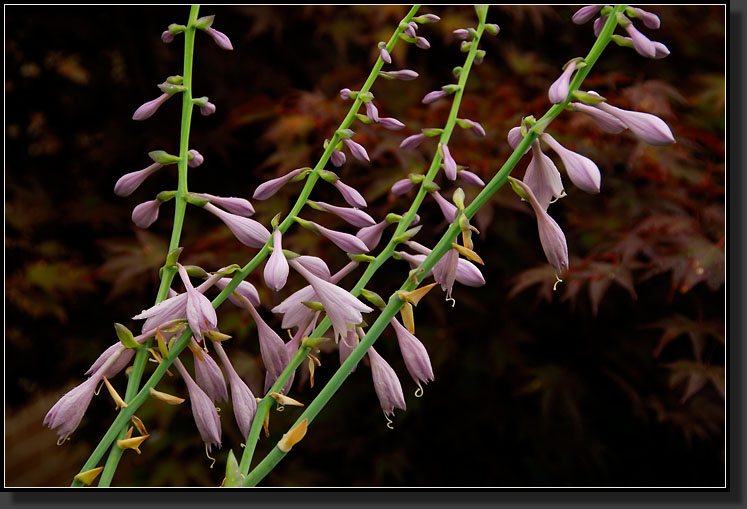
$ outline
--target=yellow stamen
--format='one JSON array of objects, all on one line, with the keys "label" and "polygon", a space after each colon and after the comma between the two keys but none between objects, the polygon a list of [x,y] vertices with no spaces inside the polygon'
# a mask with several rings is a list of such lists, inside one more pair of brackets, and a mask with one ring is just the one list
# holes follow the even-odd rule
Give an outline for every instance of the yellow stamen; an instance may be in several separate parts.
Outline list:
[{"label": "yellow stamen", "polygon": [[180,398],[163,392],[158,391],[150,387],[150,395],[167,403],[173,405],[177,405],[182,403],[186,400],[184,398]]},{"label": "yellow stamen", "polygon": [[308,423],[308,418],[305,419],[283,436],[277,445],[280,450],[287,453],[288,451],[304,437],[307,431]]},{"label": "yellow stamen", "polygon": [[449,297],[445,299],[447,303],[448,302],[451,301],[452,302],[452,306],[450,307],[454,308],[455,306],[455,302],[457,301],[451,297]]},{"label": "yellow stamen", "polygon": [[559,278],[557,274],[555,274],[556,276],[556,281],[553,286],[553,291],[555,291],[559,282],[560,284],[563,280]]},{"label": "yellow stamen", "polygon": [[413,334],[415,334],[415,328],[413,308],[411,304],[408,302],[403,305],[400,311],[405,327]]},{"label": "yellow stamen", "polygon": [[394,430],[393,423],[393,422],[385,413],[385,417],[387,421],[387,425],[386,423],[387,428]]},{"label": "yellow stamen", "polygon": [[[156,350],[152,348],[147,348],[148,352],[150,352],[153,358],[154,359],[150,359],[151,361],[156,363],[159,364],[162,362],[162,358]],[[167,368],[166,372],[169,376],[173,376],[173,375]]]},{"label": "yellow stamen", "polygon": [[117,392],[109,382],[107,378],[103,377],[104,382],[110,394],[119,408],[126,407],[128,406],[126,402],[121,398]]},{"label": "yellow stamen", "polygon": [[419,398],[423,396],[424,392],[421,386],[419,385],[414,394],[415,396]]},{"label": "yellow stamen", "polygon": [[205,449],[206,455],[208,459],[212,460],[212,462],[209,468],[212,469],[216,461],[216,459],[210,456],[208,448],[208,444],[206,442],[205,447]]},{"label": "yellow stamen", "polygon": [[416,289],[411,291],[400,291],[396,293],[400,299],[417,306],[418,302],[438,283],[432,283],[432,284],[422,287]]},{"label": "yellow stamen", "polygon": [[279,405],[284,406],[284,405],[297,406],[304,406],[304,404],[299,402],[298,401],[284,395],[276,392],[271,392],[270,396],[277,401]]},{"label": "yellow stamen", "polygon": [[128,449],[132,449],[136,451],[139,456],[141,453],[139,447],[150,435],[145,435],[143,436],[137,437],[121,440],[117,440],[117,444],[120,448],[124,450]]},{"label": "yellow stamen", "polygon": [[88,486],[89,486],[105,467],[99,467],[83,472],[81,472],[74,477],[74,479],[83,483]]}]

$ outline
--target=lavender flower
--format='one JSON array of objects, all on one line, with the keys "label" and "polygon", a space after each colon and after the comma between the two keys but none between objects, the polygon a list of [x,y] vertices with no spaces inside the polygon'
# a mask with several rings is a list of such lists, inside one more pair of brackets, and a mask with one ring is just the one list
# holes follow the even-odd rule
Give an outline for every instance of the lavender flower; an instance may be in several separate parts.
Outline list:
[{"label": "lavender flower", "polygon": [[191,167],[197,167],[204,163],[204,157],[196,150],[193,149],[188,152],[193,156],[192,159],[188,159],[188,166]]},{"label": "lavender flower", "polygon": [[344,153],[336,149],[335,148],[330,156],[331,163],[336,167],[340,167],[346,163],[346,157]]},{"label": "lavender flower", "polygon": [[608,17],[608,16],[605,15],[598,18],[594,21],[593,28],[595,36],[595,37],[599,37]]},{"label": "lavender flower", "polygon": [[396,374],[389,364],[371,347],[368,352],[372,373],[374,388],[383,410],[386,416],[392,415],[395,407],[406,411],[406,406],[400,382]]},{"label": "lavender flower", "polygon": [[[260,299],[256,288],[249,282],[244,280],[240,282],[234,291],[228,298],[231,302],[240,307],[243,307],[243,303],[232,294],[234,294],[238,294],[248,300],[253,306],[260,306]],[[216,286],[222,290],[230,283],[231,278],[222,278],[215,283]]]},{"label": "lavender flower", "polygon": [[257,410],[257,403],[256,399],[246,383],[241,379],[230,362],[221,344],[216,344],[215,349],[228,375],[230,384],[232,404],[235,418],[240,430],[242,437],[247,438],[251,429],[251,425]]},{"label": "lavender flower", "polygon": [[267,372],[264,391],[266,392],[283,371],[290,361],[290,357],[283,341],[277,333],[264,322],[254,307],[250,305],[248,309],[257,326],[259,338],[261,356]]},{"label": "lavender flower", "polygon": [[217,315],[209,299],[199,292],[194,288],[184,267],[178,263],[178,268],[179,274],[185,286],[187,295],[186,315],[191,330],[196,340],[201,342],[203,338],[202,330],[217,330]]},{"label": "lavender flower", "polygon": [[406,178],[398,181],[393,184],[391,188],[392,194],[397,195],[403,195],[409,192],[415,184],[410,178]]},{"label": "lavender flower", "polygon": [[430,47],[430,43],[423,37],[417,37],[416,46],[422,49],[429,49]]},{"label": "lavender flower", "polygon": [[226,212],[209,203],[202,207],[220,218],[233,233],[241,243],[250,247],[257,248],[263,247],[270,237],[270,232],[260,223],[251,219]]},{"label": "lavender flower", "polygon": [[373,101],[369,101],[365,103],[368,118],[374,122],[378,122],[379,120],[378,111],[377,107],[373,104]]},{"label": "lavender flower", "polygon": [[152,225],[157,220],[160,206],[162,202],[158,198],[150,201],[144,202],[138,205],[133,209],[132,216],[132,221],[139,227],[145,229]]},{"label": "lavender flower", "polygon": [[437,90],[428,93],[422,100],[422,104],[430,104],[447,96],[447,92],[443,90]]},{"label": "lavender flower", "polygon": [[289,273],[289,266],[284,254],[283,254],[281,241],[282,235],[281,231],[276,227],[273,233],[273,251],[265,266],[264,273],[264,280],[266,285],[275,291],[281,290],[286,284]]},{"label": "lavender flower", "polygon": [[437,202],[445,218],[449,223],[453,222],[456,217],[458,211],[455,205],[449,202],[438,193],[438,191],[433,191],[431,194]]},{"label": "lavender flower", "polygon": [[317,207],[326,212],[331,213],[341,218],[352,225],[361,228],[371,226],[376,224],[375,220],[368,214],[360,209],[334,206],[323,202],[308,201],[311,205]]},{"label": "lavender flower", "polygon": [[446,300],[452,300],[452,293],[458,267],[459,255],[455,249],[450,249],[434,266],[432,270],[432,274],[434,278],[440,285],[443,291],[446,291]]},{"label": "lavender flower", "polygon": [[414,24],[411,22],[404,31],[404,34],[412,38],[416,38],[417,36],[416,31],[415,31],[417,28],[417,24]]},{"label": "lavender flower", "polygon": [[91,377],[81,384],[67,392],[49,411],[44,418],[43,425],[47,426],[51,429],[57,428],[58,440],[58,445],[64,442],[77,428],[81,421],[91,401],[100,377]]},{"label": "lavender flower", "polygon": [[[466,286],[475,287],[479,287],[484,285],[485,281],[479,269],[470,261],[459,258],[457,266],[456,281]],[[397,253],[411,264],[411,269],[420,265],[428,254],[430,254],[431,250],[415,241],[407,241],[406,245],[416,251],[423,254],[417,255],[412,255],[402,252]]]},{"label": "lavender flower", "polygon": [[573,23],[578,24],[583,24],[589,21],[596,16],[599,11],[605,6],[601,5],[591,5],[589,6],[585,6],[581,8],[573,15],[572,19]]},{"label": "lavender flower", "polygon": [[164,30],[166,31],[162,32],[161,37],[162,42],[168,44],[174,41],[174,35],[172,34],[170,30]]},{"label": "lavender flower", "polygon": [[365,244],[369,251],[373,250],[377,246],[381,239],[383,232],[389,224],[387,221],[382,221],[374,225],[362,228],[357,232],[356,237],[361,240]]},{"label": "lavender flower", "polygon": [[221,427],[219,415],[211,399],[193,380],[178,358],[173,361],[187,386],[193,415],[196,425],[203,441],[206,445],[209,453],[213,445],[221,446]]},{"label": "lavender flower", "polygon": [[[384,45],[380,47],[380,56],[385,63],[391,64],[392,60],[390,55],[386,48],[385,43]],[[382,44],[384,43],[379,43]]]},{"label": "lavender flower", "polygon": [[394,317],[390,322],[395,331],[406,368],[417,385],[421,387],[421,382],[426,383],[434,380],[434,376],[430,360],[425,346]]},{"label": "lavender flower", "polygon": [[346,253],[359,254],[367,253],[369,250],[363,242],[353,235],[328,229],[316,223],[311,222],[320,234],[327,238]]},{"label": "lavender flower", "polygon": [[455,161],[451,155],[448,146],[444,143],[440,144],[443,156],[444,172],[447,178],[452,181],[456,179],[457,172],[456,165]]},{"label": "lavender flower", "polygon": [[650,29],[656,29],[660,28],[660,18],[654,14],[639,8],[631,8],[636,17],[640,18],[643,22],[646,27]]},{"label": "lavender flower", "polygon": [[213,103],[209,102],[208,101],[205,105],[200,107],[200,111],[201,115],[206,116],[208,116],[215,113],[216,109],[216,107]]},{"label": "lavender flower", "polygon": [[[228,399],[227,388],[223,374],[217,363],[207,353],[201,352],[201,355],[195,354],[193,349],[193,355],[195,371],[195,378],[197,383],[214,402],[227,401]],[[213,344],[218,345],[218,343]]]},{"label": "lavender flower", "polygon": [[348,100],[350,97],[350,93],[353,91],[348,88],[342,88],[339,93],[341,97],[344,100]]},{"label": "lavender flower", "polygon": [[654,59],[659,59],[664,58],[670,54],[669,48],[663,44],[657,41],[653,41],[654,48],[655,50],[655,54]]},{"label": "lavender flower", "polygon": [[435,22],[438,22],[441,18],[435,14],[427,13],[428,14],[421,15],[416,18],[415,18],[419,23],[424,24]]},{"label": "lavender flower", "polygon": [[353,156],[357,159],[364,162],[370,162],[369,157],[364,147],[351,139],[343,139],[343,142],[350,151]]},{"label": "lavender flower", "polygon": [[367,204],[364,198],[357,190],[338,179],[333,184],[338,190],[342,195],[345,201],[349,204],[354,207],[361,208],[365,208]]},{"label": "lavender flower", "polygon": [[523,189],[537,217],[538,229],[541,244],[548,261],[554,268],[557,273],[561,273],[568,269],[569,264],[568,257],[568,250],[565,236],[561,229],[554,219],[548,215],[545,209],[535,196],[530,187],[523,182],[509,177]]},{"label": "lavender flower", "polygon": [[379,118],[378,123],[383,127],[390,130],[399,130],[405,127],[405,126],[402,122],[395,118],[387,117]]},{"label": "lavender flower", "polygon": [[570,150],[564,147],[559,143],[549,134],[543,133],[541,137],[560,157],[566,169],[567,174],[575,186],[588,193],[594,194],[600,192],[601,175],[598,167],[593,161],[586,157]]},{"label": "lavender flower", "polygon": [[578,102],[573,102],[571,105],[575,111],[581,112],[587,115],[604,131],[613,134],[617,134],[627,129],[626,125],[618,118],[593,106]]},{"label": "lavender flower", "polygon": [[119,196],[124,197],[128,196],[134,192],[147,178],[158,170],[163,167],[163,164],[155,162],[146,168],[141,170],[125,174],[116,182],[114,189],[114,193]]},{"label": "lavender flower", "polygon": [[469,128],[472,133],[478,136],[486,136],[486,133],[482,125],[475,121],[468,119],[459,119],[460,126],[464,128]]},{"label": "lavender flower", "polygon": [[407,81],[416,79],[420,75],[415,71],[407,69],[401,69],[403,70],[391,71],[380,71],[380,75],[393,79]]},{"label": "lavender flower", "polygon": [[648,58],[655,58],[656,54],[656,49],[652,41],[635,28],[632,22],[627,23],[624,28],[632,39],[635,50],[641,55]]},{"label": "lavender flower", "polygon": [[140,121],[145,120],[153,115],[163,103],[171,97],[171,94],[163,93],[162,95],[155,99],[145,103],[138,108],[133,115],[133,120]]},{"label": "lavender flower", "polygon": [[373,309],[365,305],[347,291],[333,284],[315,276],[292,259],[290,265],[308,281],[317,297],[324,307],[325,311],[333,326],[336,341],[353,327],[363,321],[362,313],[372,313]]},{"label": "lavender flower", "polygon": [[457,29],[452,32],[455,36],[455,37],[459,39],[464,40],[470,37],[470,32],[466,29]]},{"label": "lavender flower", "polygon": [[576,61],[569,63],[561,75],[550,87],[548,91],[548,97],[553,104],[558,104],[564,102],[567,98],[569,93],[571,77],[576,68]]},{"label": "lavender flower", "polygon": [[134,355],[135,350],[124,347],[119,340],[102,353],[83,375],[89,375],[94,373],[110,359],[114,354],[119,356],[102,375],[109,379],[113,377],[128,365]]},{"label": "lavender flower", "polygon": [[415,148],[428,137],[423,133],[419,133],[410,136],[404,139],[400,144],[400,148],[407,149],[411,149]]},{"label": "lavender flower", "polygon": [[484,187],[485,183],[479,176],[474,173],[467,170],[461,170],[458,174],[459,177],[469,184],[480,187]]},{"label": "lavender flower", "polygon": [[626,125],[636,137],[647,143],[652,145],[663,146],[675,143],[675,140],[671,131],[667,124],[657,116],[651,114],[640,112],[624,110],[605,103],[600,103],[595,106],[605,112],[616,117]]},{"label": "lavender flower", "polygon": [[330,271],[326,263],[321,258],[313,256],[304,255],[293,258],[296,262],[301,264],[304,268],[308,270],[313,274],[327,281],[331,279]]},{"label": "lavender flower", "polygon": [[[521,132],[521,128],[517,126],[509,130],[507,137],[508,142],[512,149],[516,149],[523,139],[523,136]],[[531,149],[528,146],[524,153],[525,154]]]},{"label": "lavender flower", "polygon": [[299,168],[292,171],[283,176],[269,180],[258,186],[253,195],[253,199],[258,200],[265,200],[273,195],[287,183],[300,174],[303,169]]},{"label": "lavender flower", "polygon": [[313,316],[314,312],[302,302],[314,301],[318,300],[314,289],[310,286],[306,286],[292,294],[271,310],[274,313],[283,315],[281,326],[284,329],[291,329],[295,327],[304,327]]},{"label": "lavender flower", "polygon": [[221,207],[230,213],[247,217],[253,215],[255,211],[253,207],[249,201],[245,199],[236,197],[220,197],[205,193],[201,193],[200,196]]},{"label": "lavender flower", "polygon": [[186,293],[183,293],[165,300],[151,307],[132,317],[134,320],[146,319],[142,327],[142,331],[152,330],[164,324],[180,318],[186,317],[186,308],[188,297]]},{"label": "lavender flower", "polygon": [[230,40],[226,35],[221,32],[216,30],[211,27],[207,27],[204,31],[213,38],[213,39],[220,48],[226,50],[233,50],[232,44]]},{"label": "lavender flower", "polygon": [[524,183],[531,188],[542,206],[546,210],[553,198],[560,198],[565,196],[560,174],[551,159],[542,152],[539,141],[535,140],[532,144],[533,155],[525,174]]}]

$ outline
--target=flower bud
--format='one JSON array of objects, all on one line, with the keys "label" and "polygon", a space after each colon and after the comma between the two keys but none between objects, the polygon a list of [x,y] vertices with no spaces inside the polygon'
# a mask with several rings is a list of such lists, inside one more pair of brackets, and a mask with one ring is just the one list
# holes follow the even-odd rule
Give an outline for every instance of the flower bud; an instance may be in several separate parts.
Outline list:
[{"label": "flower bud", "polygon": [[167,44],[173,42],[174,38],[174,34],[172,34],[168,29],[161,34],[161,41]]},{"label": "flower bud", "polygon": [[145,168],[145,169],[123,175],[116,183],[114,189],[114,193],[119,196],[124,197],[128,196],[134,192],[147,178],[158,170],[163,167],[163,164],[157,162]]},{"label": "flower bud", "polygon": [[423,37],[417,37],[416,46],[422,49],[429,49],[430,47],[430,43]]},{"label": "flower bud", "polygon": [[305,168],[300,168],[294,170],[283,176],[269,180],[258,186],[253,195],[253,199],[258,200],[264,200],[275,194],[279,189],[299,175]]},{"label": "flower bud", "polygon": [[404,139],[400,144],[400,148],[407,149],[411,149],[415,148],[426,139],[426,135],[422,133],[418,133],[410,136]]},{"label": "flower bud", "polygon": [[576,24],[583,24],[589,21],[594,18],[601,9],[602,9],[603,5],[591,5],[589,6],[585,6],[581,8],[574,14],[572,18],[572,22]]},{"label": "flower bud", "polygon": [[171,97],[171,94],[165,93],[153,100],[145,103],[138,108],[133,115],[132,119],[138,121],[145,120],[153,115],[163,103]]},{"label": "flower bud", "polygon": [[330,154],[330,159],[332,163],[335,167],[339,167],[346,163],[346,157],[344,153],[338,150],[334,149],[331,155]]},{"label": "flower bud", "polygon": [[139,227],[145,229],[152,225],[157,220],[160,206],[162,202],[157,199],[144,202],[134,208],[132,214],[132,221]]},{"label": "flower bud", "polygon": [[208,116],[215,113],[216,109],[216,107],[213,103],[209,102],[208,101],[205,105],[200,107],[200,113],[204,116]]},{"label": "flower bud", "polygon": [[213,38],[213,39],[220,48],[226,50],[233,50],[232,44],[230,40],[226,35],[221,32],[216,30],[211,27],[207,27],[204,31]]},{"label": "flower bud", "polygon": [[383,127],[390,130],[399,130],[405,127],[405,126],[402,122],[395,118],[391,118],[387,117],[388,118],[379,118],[378,123]]},{"label": "flower bud", "polygon": [[369,157],[364,147],[351,139],[343,139],[343,142],[350,151],[353,156],[357,159],[364,162],[370,162]]},{"label": "flower bud", "polygon": [[400,382],[396,374],[389,364],[371,347],[368,351],[375,391],[385,415],[393,415],[395,407],[406,411],[406,405]]},{"label": "flower bud", "polygon": [[205,193],[203,193],[198,195],[221,207],[230,213],[246,217],[253,215],[255,211],[253,207],[249,201],[243,198],[233,197],[220,197]]},{"label": "flower bud", "polygon": [[447,92],[443,90],[437,90],[428,93],[422,100],[422,104],[430,104],[447,96]]},{"label": "flower bud", "polygon": [[394,71],[380,71],[378,74],[386,78],[407,81],[416,79],[419,75],[418,73],[412,70],[406,69]]},{"label": "flower bud", "polygon": [[189,150],[189,153],[192,157],[188,159],[188,166],[193,168],[201,165],[204,161],[204,157],[197,150],[191,149],[193,150]]},{"label": "flower bud", "polygon": [[444,143],[440,144],[443,156],[444,172],[446,176],[449,180],[455,180],[457,174],[456,163],[451,155],[448,146]]}]

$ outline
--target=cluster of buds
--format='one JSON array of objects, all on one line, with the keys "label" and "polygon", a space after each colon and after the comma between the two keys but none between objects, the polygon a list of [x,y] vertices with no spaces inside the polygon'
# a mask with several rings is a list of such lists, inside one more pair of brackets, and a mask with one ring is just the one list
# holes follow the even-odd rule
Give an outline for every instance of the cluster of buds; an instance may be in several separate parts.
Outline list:
[{"label": "cluster of buds", "polygon": [[[613,34],[611,39],[620,46],[633,48],[641,55],[647,58],[658,59],[666,57],[671,52],[664,44],[649,39],[636,28],[630,18],[640,19],[645,27],[649,29],[657,29],[661,26],[659,17],[652,13],[636,7],[628,6],[625,11],[616,14],[619,25],[627,32],[628,36]],[[584,24],[599,15],[595,20],[593,26],[594,32],[597,37],[600,35],[609,15],[613,10],[611,6],[597,5],[591,5],[579,9],[572,18],[573,22],[577,24]]]}]

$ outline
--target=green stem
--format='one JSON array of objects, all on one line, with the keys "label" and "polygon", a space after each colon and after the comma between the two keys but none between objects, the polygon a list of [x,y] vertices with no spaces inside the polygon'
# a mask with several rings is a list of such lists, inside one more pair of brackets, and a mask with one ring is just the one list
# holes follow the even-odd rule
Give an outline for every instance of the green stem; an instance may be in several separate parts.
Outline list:
[{"label": "green stem", "polygon": [[[131,417],[150,396],[150,389],[155,387],[173,362],[189,343],[192,333],[187,329],[170,349],[169,355],[165,357],[148,380],[132,399],[126,398],[128,406],[121,409],[112,424],[90,456],[81,470],[83,472],[95,468],[109,446],[125,428]],[[341,139],[335,134],[308,178],[296,202],[286,218],[278,227],[284,233],[293,222],[293,218],[303,207],[319,177],[318,171],[326,165],[336,145]],[[243,280],[270,254],[271,238],[250,261],[239,271],[235,275],[231,281],[212,302],[214,308],[220,306]],[[384,62],[379,57],[360,92],[367,92],[376,80]],[[338,130],[345,129],[352,124],[362,103],[357,97]],[[172,279],[176,271],[173,267],[171,271],[164,269],[163,273],[162,288],[159,292],[159,297],[166,295],[170,285],[163,287],[168,273]],[[386,46],[390,52],[397,43],[402,29],[398,27]],[[180,186],[182,181],[181,165],[184,165],[184,193],[176,195],[182,197],[186,191],[186,156],[180,155]],[[415,4],[402,21],[408,23],[421,6]],[[183,221],[183,217],[175,219],[175,228],[178,223],[180,230]],[[185,87],[187,80],[187,66],[185,57]],[[71,486],[82,486],[81,482],[75,480]],[[178,236],[177,241],[170,249],[178,247]],[[189,70],[191,83],[191,57]],[[192,25],[192,11],[189,18]],[[143,365],[148,358],[144,356]],[[119,447],[114,444],[113,449]],[[192,39],[194,41],[194,29]],[[138,353],[146,349],[142,348]],[[172,234],[172,245],[174,239]]]},{"label": "green stem", "polygon": [[[188,191],[187,186],[189,135],[193,108],[192,99],[192,75],[195,34],[196,30],[193,25],[197,18],[199,10],[199,5],[192,5],[190,11],[189,20],[187,29],[184,33],[185,39],[183,85],[186,89],[182,95],[183,99],[180,138],[180,147],[178,167],[178,187],[175,199],[175,216],[169,248],[169,253],[179,247],[180,240],[186,209],[186,201],[184,197]],[[137,392],[139,387],[148,357],[148,350],[152,343],[152,337],[136,353],[132,370],[129,375],[127,387],[124,400],[129,404]],[[115,443],[112,447],[103,471],[100,478],[98,486],[103,487],[109,487],[124,450]],[[162,302],[167,296],[176,271],[174,266],[164,266],[155,304]],[[126,434],[126,421],[119,430],[116,439],[124,439]],[[73,486],[83,485],[75,480]],[[88,462],[81,471],[88,470]]]},{"label": "green stem", "polygon": [[[359,344],[316,397],[292,425],[291,429],[307,418],[310,424],[351,373],[353,368],[363,357],[396,315],[404,303],[395,292],[390,298],[388,303]],[[546,119],[545,127],[560,114],[570,100],[572,92],[578,88],[610,41],[617,23],[615,14],[623,10],[626,6],[615,6],[596,42],[590,51],[586,59],[587,66],[581,69],[572,80],[568,99],[563,104],[553,105],[537,124]],[[462,213],[469,219],[500,189],[521,157],[540,133],[533,127],[497,173],[473,201]],[[460,232],[457,218],[450,226],[436,246],[420,265],[414,281],[410,278],[400,287],[401,292],[415,289],[437,262],[445,255]],[[242,486],[255,486],[288,454],[275,447],[268,454],[242,482]],[[288,367],[281,376],[296,369],[297,365]],[[281,387],[286,383],[279,379],[275,384]],[[301,349],[305,351],[298,363],[302,361],[309,349]],[[320,331],[316,330],[313,335],[318,336]]]}]

